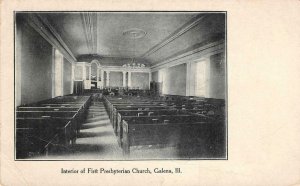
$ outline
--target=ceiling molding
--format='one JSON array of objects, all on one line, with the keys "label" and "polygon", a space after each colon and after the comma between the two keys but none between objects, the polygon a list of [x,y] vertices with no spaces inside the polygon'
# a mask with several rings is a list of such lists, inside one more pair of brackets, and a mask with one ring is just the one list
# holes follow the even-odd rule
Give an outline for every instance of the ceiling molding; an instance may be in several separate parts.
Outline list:
[{"label": "ceiling molding", "polygon": [[144,73],[148,73],[152,72],[150,70],[150,68],[133,69],[131,69],[125,68],[121,66],[102,66],[101,69],[105,71],[123,72],[139,72]]},{"label": "ceiling molding", "polygon": [[49,29],[51,32],[56,38],[63,47],[72,58],[75,59],[76,62],[76,59],[72,52],[68,47],[61,37],[51,24],[49,22],[47,18],[43,17],[38,14],[37,15],[42,21]]},{"label": "ceiling molding", "polygon": [[77,61],[77,60],[71,51],[67,46],[58,33],[51,25],[47,19],[37,14],[27,14],[29,15],[25,17],[25,19],[31,27],[35,30],[46,40],[52,45],[59,50],[68,61],[72,63]]},{"label": "ceiling molding", "polygon": [[85,33],[85,37],[86,41],[89,51],[90,54],[96,54],[97,52],[97,21],[98,23],[97,19],[98,17],[96,13],[81,13],[82,22],[84,29]]},{"label": "ceiling molding", "polygon": [[128,59],[132,59],[132,56],[130,55],[124,56],[126,55],[112,55],[114,54],[110,55],[105,55],[101,54],[100,56],[103,58],[119,58]]},{"label": "ceiling molding", "polygon": [[151,68],[151,72],[157,71],[163,68],[167,68],[178,65],[195,60],[200,60],[198,59],[206,58],[212,55],[226,51],[225,50],[225,41],[223,40],[219,40],[221,41],[214,42],[204,46],[199,47],[193,50],[176,56],[172,58],[166,60],[161,63],[152,66]]},{"label": "ceiling molding", "polygon": [[91,66],[91,63],[87,62],[76,62],[75,65],[78,66]]},{"label": "ceiling molding", "polygon": [[162,48],[170,43],[181,36],[182,35],[197,25],[198,25],[205,16],[206,15],[199,15],[192,18],[192,19],[185,24],[170,35],[159,43],[153,47],[141,56],[141,58],[146,58],[144,57],[149,56],[151,55]]}]

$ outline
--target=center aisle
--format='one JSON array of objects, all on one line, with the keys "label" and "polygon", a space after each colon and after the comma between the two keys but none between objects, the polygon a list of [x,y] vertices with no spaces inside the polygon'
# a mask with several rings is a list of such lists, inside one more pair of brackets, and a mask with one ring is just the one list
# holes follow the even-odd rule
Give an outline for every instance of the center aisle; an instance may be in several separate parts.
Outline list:
[{"label": "center aisle", "polygon": [[91,106],[89,107],[88,112],[88,116],[86,122],[84,123],[76,141],[76,144],[73,146],[74,158],[87,159],[122,159],[123,157],[121,148],[118,145],[117,140],[115,136],[106,111],[102,102],[93,102]]},{"label": "center aisle", "polygon": [[48,158],[52,159],[85,160],[118,160],[123,159],[122,149],[118,145],[117,140],[114,134],[113,129],[106,111],[102,102],[92,102],[92,103],[88,110],[87,120],[83,124],[75,144],[66,152],[61,153],[63,154],[49,155]]}]

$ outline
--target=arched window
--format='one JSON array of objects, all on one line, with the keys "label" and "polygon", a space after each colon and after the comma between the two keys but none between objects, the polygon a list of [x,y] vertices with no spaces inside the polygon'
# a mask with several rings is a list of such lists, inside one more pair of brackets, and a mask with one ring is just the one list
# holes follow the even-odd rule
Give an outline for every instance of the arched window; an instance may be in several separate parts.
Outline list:
[{"label": "arched window", "polygon": [[91,63],[91,80],[94,81],[101,81],[101,75],[100,66],[101,66],[98,60],[92,60]]}]

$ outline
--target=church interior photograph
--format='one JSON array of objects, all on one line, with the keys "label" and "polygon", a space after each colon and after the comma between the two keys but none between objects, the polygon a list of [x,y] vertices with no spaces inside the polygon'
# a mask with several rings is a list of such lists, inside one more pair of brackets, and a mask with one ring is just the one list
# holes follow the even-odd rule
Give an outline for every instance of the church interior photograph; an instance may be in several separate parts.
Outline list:
[{"label": "church interior photograph", "polygon": [[177,160],[228,159],[227,148],[227,63],[226,12],[62,12],[15,12],[14,24],[15,38],[15,128],[15,160]]}]

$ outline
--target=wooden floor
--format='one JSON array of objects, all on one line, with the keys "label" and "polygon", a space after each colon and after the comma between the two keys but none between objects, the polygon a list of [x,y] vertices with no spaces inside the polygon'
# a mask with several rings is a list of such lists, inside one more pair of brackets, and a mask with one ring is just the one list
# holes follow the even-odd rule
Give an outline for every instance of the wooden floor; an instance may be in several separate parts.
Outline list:
[{"label": "wooden floor", "polygon": [[193,155],[193,149],[184,150],[179,150],[174,147],[166,147],[162,148],[158,146],[136,147],[131,151],[130,158],[124,156],[121,148],[118,144],[117,139],[115,135],[111,124],[106,111],[102,102],[94,101],[91,105],[88,110],[88,115],[87,119],[83,125],[75,144],[71,147],[60,152],[46,156],[38,157],[33,158],[35,159],[68,160],[126,160],[130,159],[134,160],[151,159],[179,159],[202,158],[209,158],[209,156],[204,155],[207,153]]}]

